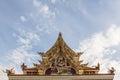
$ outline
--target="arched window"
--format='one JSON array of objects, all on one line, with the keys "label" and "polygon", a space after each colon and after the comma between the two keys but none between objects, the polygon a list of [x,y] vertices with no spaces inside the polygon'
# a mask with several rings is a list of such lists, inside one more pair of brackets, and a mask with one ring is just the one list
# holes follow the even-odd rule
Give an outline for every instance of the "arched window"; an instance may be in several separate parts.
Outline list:
[{"label": "arched window", "polygon": [[51,73],[51,68],[48,68],[45,73],[46,75],[50,75]]},{"label": "arched window", "polygon": [[74,75],[75,73],[76,75],[76,73],[75,69],[71,68],[70,72]]}]

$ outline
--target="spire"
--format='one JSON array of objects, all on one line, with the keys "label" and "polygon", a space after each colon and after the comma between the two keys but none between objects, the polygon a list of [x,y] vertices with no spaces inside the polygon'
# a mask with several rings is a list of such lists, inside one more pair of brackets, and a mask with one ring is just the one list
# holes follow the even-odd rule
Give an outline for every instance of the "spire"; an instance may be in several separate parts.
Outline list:
[{"label": "spire", "polygon": [[63,33],[59,32],[59,37],[63,35],[61,34]]},{"label": "spire", "polygon": [[59,32],[58,39],[59,40],[61,41],[61,39],[63,43],[64,41],[62,37],[62,34],[63,33]]},{"label": "spire", "polygon": [[59,43],[58,41],[60,52],[62,52],[61,47],[62,49],[61,41],[61,39],[63,43],[64,42],[62,38],[62,34],[63,33],[59,32],[59,37],[58,35]]}]

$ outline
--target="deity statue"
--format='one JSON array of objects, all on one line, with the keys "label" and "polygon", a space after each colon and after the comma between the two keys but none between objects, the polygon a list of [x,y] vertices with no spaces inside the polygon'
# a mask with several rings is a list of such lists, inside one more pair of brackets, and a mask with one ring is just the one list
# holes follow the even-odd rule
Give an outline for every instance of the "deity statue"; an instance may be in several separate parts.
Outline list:
[{"label": "deity statue", "polygon": [[61,56],[59,57],[58,57],[57,61],[57,65],[58,67],[62,67],[65,66],[65,59]]}]

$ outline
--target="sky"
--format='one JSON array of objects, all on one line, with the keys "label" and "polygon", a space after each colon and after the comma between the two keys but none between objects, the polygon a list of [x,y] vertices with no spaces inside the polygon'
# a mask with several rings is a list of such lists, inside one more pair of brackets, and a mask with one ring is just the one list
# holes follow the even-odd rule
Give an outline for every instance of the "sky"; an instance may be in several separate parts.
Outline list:
[{"label": "sky", "polygon": [[32,63],[38,63],[38,60],[42,58],[36,53],[39,52],[46,52],[53,45],[57,38],[60,31],[62,33],[63,37],[66,42],[74,51],[79,52],[81,51],[85,53],[80,57],[80,59],[85,61],[83,63],[89,62],[89,66],[92,66],[97,65],[98,61],[100,63],[101,67],[100,73],[107,73],[108,69],[112,67],[116,69],[114,80],[119,80],[120,78],[120,0],[0,0],[0,57],[1,55],[0,62],[0,80],[8,80],[7,75],[2,70],[14,68],[17,74],[18,73],[22,73],[20,66],[23,62],[29,66],[29,67],[33,67]]}]

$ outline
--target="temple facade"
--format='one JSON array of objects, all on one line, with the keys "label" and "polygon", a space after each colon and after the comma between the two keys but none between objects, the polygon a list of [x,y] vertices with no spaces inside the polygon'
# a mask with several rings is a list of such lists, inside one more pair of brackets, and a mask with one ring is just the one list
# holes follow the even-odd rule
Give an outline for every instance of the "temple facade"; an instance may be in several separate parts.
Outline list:
[{"label": "temple facade", "polygon": [[23,72],[23,74],[15,74],[13,71],[13,69],[9,70],[6,70],[6,72],[8,76],[9,80],[113,80],[114,76],[114,68],[111,68],[108,73],[102,74],[99,73],[100,68],[100,64],[99,63],[95,66],[94,67],[90,67],[89,68],[88,63],[84,64],[82,64],[83,60],[80,60],[80,56],[84,53],[83,52],[79,52],[77,53],[72,50],[65,42],[62,37],[62,35],[60,32],[57,40],[53,46],[46,52],[45,53],[41,52],[38,52],[38,53],[42,58],[42,60],[39,60],[39,64],[33,63],[34,67],[31,68],[27,67],[27,65],[23,63],[21,66],[21,68]]}]

